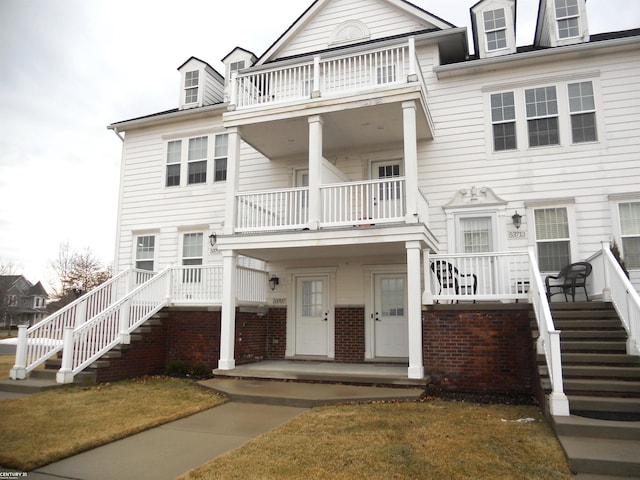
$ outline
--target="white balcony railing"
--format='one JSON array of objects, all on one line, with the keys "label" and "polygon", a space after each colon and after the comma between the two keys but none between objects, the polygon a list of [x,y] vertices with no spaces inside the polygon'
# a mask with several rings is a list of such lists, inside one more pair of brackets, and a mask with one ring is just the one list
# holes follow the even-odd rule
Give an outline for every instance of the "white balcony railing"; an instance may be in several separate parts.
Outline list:
[{"label": "white balcony railing", "polygon": [[347,226],[368,225],[404,221],[407,209],[406,205],[405,182],[404,177],[397,178],[335,184],[320,187],[322,211],[321,222],[323,226]]},{"label": "white balcony railing", "polygon": [[422,76],[418,74],[417,60],[413,38],[402,44],[383,47],[362,52],[339,56],[325,57],[317,56],[313,59],[290,65],[267,68],[245,73],[233,74],[232,81],[231,103],[238,109],[304,100],[316,96],[325,97],[354,92],[380,87],[407,83],[408,78],[415,78],[424,85]]},{"label": "white balcony railing", "polygon": [[[404,221],[407,213],[406,192],[406,183],[404,177],[343,183],[320,186],[320,226],[327,227],[370,225]],[[237,195],[237,214],[235,231],[239,233],[268,231],[291,230],[307,228],[309,224],[309,191],[308,187],[242,193]],[[419,204],[423,206],[420,213],[426,217],[421,220],[426,221],[428,207],[422,195],[419,195]]]}]

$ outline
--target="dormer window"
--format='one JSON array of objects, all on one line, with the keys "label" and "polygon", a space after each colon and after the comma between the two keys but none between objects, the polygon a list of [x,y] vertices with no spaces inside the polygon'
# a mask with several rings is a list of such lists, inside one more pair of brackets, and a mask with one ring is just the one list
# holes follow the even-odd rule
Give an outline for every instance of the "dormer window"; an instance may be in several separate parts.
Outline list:
[{"label": "dormer window", "polygon": [[504,9],[498,9],[485,12],[483,16],[484,22],[484,28],[486,36],[487,47],[487,51],[492,51],[507,48],[507,42],[506,21]]},{"label": "dormer window", "polygon": [[199,71],[189,71],[185,73],[185,104],[197,103],[198,99],[199,77]]},{"label": "dormer window", "polygon": [[572,38],[580,36],[579,17],[579,9],[578,0],[555,0],[556,4],[556,17],[558,28],[558,34],[560,39]]},{"label": "dormer window", "polygon": [[245,62],[244,60],[242,61],[232,62],[230,65],[230,73],[236,72],[245,68]]}]

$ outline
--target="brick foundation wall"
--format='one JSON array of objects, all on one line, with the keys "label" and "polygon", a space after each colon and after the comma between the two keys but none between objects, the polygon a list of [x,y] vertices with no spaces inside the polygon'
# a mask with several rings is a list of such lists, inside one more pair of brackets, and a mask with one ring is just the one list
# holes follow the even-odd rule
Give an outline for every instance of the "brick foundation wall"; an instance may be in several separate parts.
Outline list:
[{"label": "brick foundation wall", "polygon": [[268,322],[267,315],[250,312],[246,312],[236,311],[235,354],[236,365],[239,365],[259,361],[265,358],[267,354],[267,338]]},{"label": "brick foundation wall", "polygon": [[270,308],[266,316],[267,328],[266,359],[284,359],[286,350],[286,324],[287,308]]},{"label": "brick foundation wall", "polygon": [[365,348],[365,310],[363,305],[356,307],[335,307],[335,361],[346,363],[359,363],[364,362]]},{"label": "brick foundation wall", "polygon": [[170,310],[167,320],[167,363],[176,362],[183,362],[189,365],[204,365],[210,370],[217,368],[220,355],[220,311],[174,311]]},{"label": "brick foundation wall", "polygon": [[533,393],[533,345],[529,324],[529,308],[498,309],[489,307],[485,310],[475,305],[466,309],[442,306],[433,308],[423,312],[423,345],[425,373],[431,377],[433,385],[448,390],[500,393],[507,392]]},{"label": "brick foundation wall", "polygon": [[96,369],[96,382],[101,383],[148,375],[154,375],[163,373],[165,369],[166,359],[167,324],[166,319],[158,320],[153,319],[143,326],[138,333],[134,334],[130,345],[121,345],[116,351],[120,352],[120,358],[113,357],[108,359],[109,367]]}]

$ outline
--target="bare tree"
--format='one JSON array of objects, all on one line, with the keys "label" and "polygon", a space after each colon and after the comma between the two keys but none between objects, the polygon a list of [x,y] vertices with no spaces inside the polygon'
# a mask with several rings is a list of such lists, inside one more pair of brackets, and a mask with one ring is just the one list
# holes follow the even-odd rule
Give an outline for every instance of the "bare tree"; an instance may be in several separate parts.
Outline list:
[{"label": "bare tree", "polygon": [[[6,320],[9,309],[9,304],[8,291],[11,286],[11,282],[6,279],[0,278],[0,325],[6,325]],[[0,277],[16,275],[16,270],[14,265],[9,262],[5,262],[0,258]]]}]

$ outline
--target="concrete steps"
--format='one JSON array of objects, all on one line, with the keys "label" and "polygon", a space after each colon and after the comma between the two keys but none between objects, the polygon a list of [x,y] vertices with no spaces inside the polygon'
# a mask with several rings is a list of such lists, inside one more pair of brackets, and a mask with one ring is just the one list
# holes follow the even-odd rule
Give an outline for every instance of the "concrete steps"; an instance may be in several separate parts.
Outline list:
[{"label": "concrete steps", "polygon": [[[561,331],[561,345],[563,368],[564,390],[569,400],[571,417],[552,417],[554,428],[569,460],[571,469],[579,480],[608,480],[640,477],[640,421],[622,421],[640,419],[640,357],[626,355],[626,332],[611,305],[599,302],[551,303],[555,327]],[[547,392],[550,386],[544,356],[537,356],[542,386]]]}]

